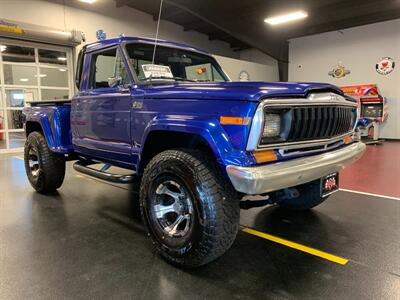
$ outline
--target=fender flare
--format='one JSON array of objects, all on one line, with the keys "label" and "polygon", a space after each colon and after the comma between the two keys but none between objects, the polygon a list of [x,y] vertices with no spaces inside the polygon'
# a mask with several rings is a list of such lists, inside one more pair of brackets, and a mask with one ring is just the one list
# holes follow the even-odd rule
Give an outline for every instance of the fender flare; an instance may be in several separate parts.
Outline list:
[{"label": "fender flare", "polygon": [[[140,169],[145,149],[145,144],[150,133],[156,131],[161,131],[178,132],[196,135],[204,139],[214,154],[217,162],[222,166],[225,166],[229,164],[238,165],[243,165],[253,162],[252,157],[249,157],[244,151],[233,148],[232,144],[230,143],[228,135],[218,121],[214,119],[195,118],[184,116],[175,117],[168,116],[156,117],[149,122],[145,129],[142,139],[141,145],[144,146],[140,148],[139,157],[139,169]],[[247,157],[248,161],[244,162],[242,157]]]}]

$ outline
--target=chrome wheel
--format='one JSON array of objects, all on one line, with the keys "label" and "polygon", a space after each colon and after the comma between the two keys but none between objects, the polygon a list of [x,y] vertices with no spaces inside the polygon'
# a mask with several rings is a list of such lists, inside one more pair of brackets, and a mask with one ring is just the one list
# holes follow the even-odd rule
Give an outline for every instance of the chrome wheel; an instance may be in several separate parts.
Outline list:
[{"label": "chrome wheel", "polygon": [[37,177],[39,175],[40,169],[39,159],[38,155],[37,150],[32,147],[29,150],[28,154],[29,160],[28,159],[29,170],[30,172],[33,177]]},{"label": "chrome wheel", "polygon": [[154,217],[157,221],[156,223],[161,230],[170,237],[184,237],[188,232],[193,223],[193,209],[192,200],[186,188],[172,180],[166,180],[159,184],[156,190],[153,198],[151,210]]}]

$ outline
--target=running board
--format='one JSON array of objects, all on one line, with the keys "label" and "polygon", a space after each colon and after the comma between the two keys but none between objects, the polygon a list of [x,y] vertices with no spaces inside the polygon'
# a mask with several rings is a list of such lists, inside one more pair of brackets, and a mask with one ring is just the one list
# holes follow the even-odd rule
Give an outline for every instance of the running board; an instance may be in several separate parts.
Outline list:
[{"label": "running board", "polygon": [[128,184],[132,183],[136,181],[136,175],[134,174],[128,175],[116,174],[105,172],[111,165],[105,165],[99,170],[88,166],[92,165],[97,163],[90,161],[78,161],[73,164],[73,168],[78,172],[109,182],[123,184]]}]

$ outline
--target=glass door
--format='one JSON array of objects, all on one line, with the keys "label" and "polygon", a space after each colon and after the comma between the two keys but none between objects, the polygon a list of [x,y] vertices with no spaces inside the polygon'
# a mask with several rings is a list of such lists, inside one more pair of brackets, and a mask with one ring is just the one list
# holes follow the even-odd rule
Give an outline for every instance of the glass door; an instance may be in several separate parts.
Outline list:
[{"label": "glass door", "polygon": [[25,42],[18,42],[0,39],[0,152],[18,151],[22,150],[25,140],[22,118],[22,109],[32,101],[37,101],[59,99],[67,99],[71,97],[73,92],[73,83],[72,52],[70,48],[59,47]]}]

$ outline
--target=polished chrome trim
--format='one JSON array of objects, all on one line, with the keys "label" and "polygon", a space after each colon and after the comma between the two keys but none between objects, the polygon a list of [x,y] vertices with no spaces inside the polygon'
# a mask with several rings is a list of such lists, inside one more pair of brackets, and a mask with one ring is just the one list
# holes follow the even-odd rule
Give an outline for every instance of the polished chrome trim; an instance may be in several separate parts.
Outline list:
[{"label": "polished chrome trim", "polygon": [[336,136],[330,139],[322,139],[306,141],[290,142],[284,143],[286,142],[277,143],[273,144],[259,145],[257,149],[254,151],[260,151],[270,149],[292,149],[310,147],[321,146],[339,141],[345,137],[346,136],[353,134],[352,130],[346,133],[339,136]]},{"label": "polished chrome trim", "polygon": [[251,151],[256,150],[258,146],[260,141],[261,135],[263,129],[264,121],[264,107],[261,103],[257,108],[254,117],[253,117],[250,131],[246,149],[247,151]]},{"label": "polished chrome trim", "polygon": [[356,108],[356,104],[355,106],[354,103],[350,102],[351,103],[346,103],[335,101],[328,102],[322,101],[321,102],[311,101],[303,99],[289,99],[285,102],[280,99],[271,99],[271,100],[264,102],[264,107],[278,107],[278,108],[282,107],[284,108],[288,106],[295,106],[293,107],[302,106],[322,106],[320,105],[327,106],[341,106],[352,107]]},{"label": "polished chrome trim", "polygon": [[301,145],[301,147],[305,147],[318,145],[322,145],[327,143],[331,143],[353,132],[352,130],[343,135],[327,139],[294,142],[288,143],[283,142],[274,144],[260,145],[260,141],[262,137],[262,133],[264,121],[264,109],[270,107],[277,107],[282,108],[298,106],[315,106],[319,105],[336,106],[344,106],[357,108],[357,103],[349,101],[344,97],[333,93],[312,93],[306,98],[294,98],[296,99],[288,98],[277,99],[275,98],[262,100],[258,106],[253,119],[252,123],[246,148],[247,151],[252,151],[269,149],[277,147],[287,149],[292,145]]},{"label": "polished chrome trim", "polygon": [[[306,155],[314,153],[329,151],[339,147],[343,145],[343,141],[342,140],[338,140],[338,141],[330,143],[328,143],[320,145],[316,145],[312,147],[308,147],[312,150],[304,149],[301,145],[296,148],[280,148],[278,151],[281,156],[285,158],[291,157],[293,156]],[[299,149],[298,151],[294,152],[285,153],[286,150],[296,150],[294,149]],[[314,149],[315,147],[319,147],[318,149]]]},{"label": "polished chrome trim", "polygon": [[262,194],[306,183],[339,171],[348,164],[360,158],[366,148],[365,144],[358,142],[339,149],[312,156],[305,157],[286,161],[272,163],[267,165],[251,167],[244,167],[232,165],[228,165],[226,168],[227,173],[234,187],[237,191],[245,194],[254,195]]}]

